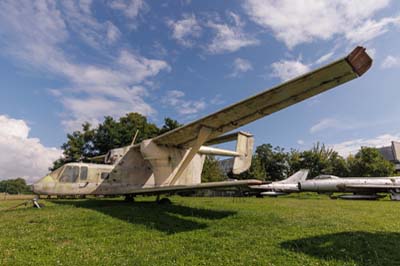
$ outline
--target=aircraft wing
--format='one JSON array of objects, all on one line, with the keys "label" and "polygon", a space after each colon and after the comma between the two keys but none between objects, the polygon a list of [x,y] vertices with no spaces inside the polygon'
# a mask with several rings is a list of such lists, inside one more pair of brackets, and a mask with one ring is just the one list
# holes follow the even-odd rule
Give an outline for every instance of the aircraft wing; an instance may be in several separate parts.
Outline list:
[{"label": "aircraft wing", "polygon": [[288,81],[284,83],[227,107],[219,111],[159,136],[153,139],[157,144],[178,146],[191,147],[198,137],[201,128],[206,128],[211,129],[211,133],[206,137],[205,143],[225,133],[268,115],[342,84],[363,75],[371,66],[372,60],[365,51],[364,47],[357,47],[347,56],[330,64]]},{"label": "aircraft wing", "polygon": [[164,186],[158,187],[142,188],[129,191],[129,194],[135,194],[139,195],[148,194],[162,194],[179,192],[186,191],[198,190],[207,189],[224,188],[231,187],[248,187],[254,185],[261,185],[263,182],[259,180],[250,179],[248,180],[225,181],[219,182],[214,182],[202,183],[194,185],[182,185]]}]

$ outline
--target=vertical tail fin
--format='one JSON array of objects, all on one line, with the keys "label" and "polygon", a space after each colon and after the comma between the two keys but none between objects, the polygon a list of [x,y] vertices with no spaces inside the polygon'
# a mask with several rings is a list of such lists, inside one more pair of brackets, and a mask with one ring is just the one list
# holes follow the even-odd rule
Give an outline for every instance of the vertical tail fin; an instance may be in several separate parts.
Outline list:
[{"label": "vertical tail fin", "polygon": [[307,178],[309,171],[308,169],[301,169],[286,179],[279,182],[280,183],[297,183],[303,181]]},{"label": "vertical tail fin", "polygon": [[243,132],[239,132],[238,135],[237,139],[236,152],[240,154],[241,155],[234,158],[233,168],[232,170],[233,174],[239,174],[249,169],[250,168],[252,159],[254,142],[254,138],[251,134],[247,134]]}]

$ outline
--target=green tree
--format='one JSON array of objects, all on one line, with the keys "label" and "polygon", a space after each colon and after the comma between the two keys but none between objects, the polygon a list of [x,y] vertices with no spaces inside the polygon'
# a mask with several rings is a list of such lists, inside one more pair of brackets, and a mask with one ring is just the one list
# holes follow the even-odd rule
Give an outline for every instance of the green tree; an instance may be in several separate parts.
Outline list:
[{"label": "green tree", "polygon": [[395,173],[395,168],[393,164],[386,160],[384,158],[381,154],[376,148],[366,147],[362,147],[360,151],[354,156],[350,156],[346,159],[349,166],[351,176],[370,177],[376,177],[393,176]]},{"label": "green tree", "polygon": [[50,170],[53,170],[58,168],[67,162],[80,161],[86,161],[90,157],[106,153],[111,149],[122,147],[130,144],[137,130],[139,131],[136,141],[136,143],[143,141],[141,140],[152,138],[182,125],[170,118],[165,118],[165,123],[160,130],[155,124],[148,122],[146,117],[138,113],[129,113],[117,120],[109,116],[105,116],[103,123],[99,124],[96,128],[92,128],[89,123],[83,123],[81,131],[75,131],[71,134],[67,134],[67,140],[61,147],[63,150],[64,157],[56,160]]},{"label": "green tree", "polygon": [[18,178],[14,179],[4,180],[0,181],[0,192],[6,192],[9,194],[15,194],[28,193],[31,191],[30,186],[27,185],[25,179],[21,178]]},{"label": "green tree", "polygon": [[160,130],[159,133],[160,135],[174,129],[183,126],[176,120],[174,120],[168,117],[164,119],[164,124]]},{"label": "green tree", "polygon": [[71,134],[67,134],[67,142],[60,147],[63,149],[64,156],[69,159],[67,160],[73,161],[77,161],[87,157],[93,156],[95,153],[93,146],[93,138],[95,133],[95,129],[91,129],[91,125],[87,122],[82,125],[82,131],[75,131]]},{"label": "green tree", "polygon": [[263,173],[266,173],[266,178],[273,181],[277,180],[281,180],[286,177],[289,170],[289,166],[287,162],[288,154],[284,150],[284,149],[278,146],[273,148],[271,144],[264,144],[257,147],[255,152],[257,160],[259,160],[258,164],[259,163],[263,169]]},{"label": "green tree", "polygon": [[288,156],[288,163],[290,167],[290,174],[291,174],[301,169],[310,169],[309,177],[313,177],[317,176],[321,174],[329,174],[341,176],[348,176],[349,170],[345,159],[332,149],[327,148],[324,144],[316,143],[312,149],[300,152],[296,150],[291,150]]},{"label": "green tree", "polygon": [[96,150],[97,154],[105,154],[111,149],[125,146],[131,143],[134,135],[137,130],[140,131],[135,142],[140,142],[145,139],[152,138],[158,135],[159,131],[158,127],[154,124],[147,121],[147,118],[140,114],[136,113],[130,113],[123,117],[122,117],[117,121],[109,116],[105,117],[104,122],[100,124],[96,130],[93,141],[94,147],[97,151]]},{"label": "green tree", "polygon": [[267,175],[264,168],[261,160],[257,154],[253,154],[250,168],[246,171],[236,176],[232,176],[233,178],[242,179],[252,179],[265,180]]},{"label": "green tree", "polygon": [[205,160],[201,177],[202,178],[202,182],[213,182],[225,180],[227,177],[222,170],[219,164],[217,158],[216,160],[214,156],[206,156]]},{"label": "green tree", "polygon": [[97,154],[93,144],[93,140],[96,130],[92,129],[90,124],[86,122],[82,126],[82,131],[75,131],[71,134],[67,134],[67,141],[60,147],[62,148],[64,157],[60,158],[53,162],[53,166],[48,170],[52,171],[60,167],[66,163],[69,162],[84,160],[88,157],[93,156]]}]

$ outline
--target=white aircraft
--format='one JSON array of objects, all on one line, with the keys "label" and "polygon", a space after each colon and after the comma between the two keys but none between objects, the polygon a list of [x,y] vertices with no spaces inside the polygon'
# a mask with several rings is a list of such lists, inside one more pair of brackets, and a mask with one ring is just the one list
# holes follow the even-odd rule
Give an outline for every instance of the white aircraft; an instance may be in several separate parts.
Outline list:
[{"label": "white aircraft", "polygon": [[391,199],[394,200],[400,200],[400,177],[349,177],[343,178],[331,175],[321,175],[312,179],[300,181],[298,187],[300,191],[310,192],[327,193],[331,194],[335,192],[349,192],[354,194],[345,194],[336,196],[343,199],[377,199],[384,196],[376,193],[390,193]]},{"label": "white aircraft", "polygon": [[255,191],[262,191],[257,195],[264,196],[270,196],[274,197],[278,196],[285,195],[295,192],[300,192],[298,184],[303,181],[306,180],[307,176],[308,176],[309,170],[305,169],[302,169],[292,175],[286,179],[279,181],[273,182],[268,184],[264,184],[256,186],[251,186],[250,188]]},{"label": "white aircraft", "polygon": [[[248,169],[251,163],[254,139],[251,134],[240,132],[227,135],[223,134],[337,86],[363,75],[370,68],[372,61],[363,47],[357,47],[348,56],[315,70],[227,107],[215,113],[151,139],[110,151],[105,160],[114,164],[105,164],[68,163],[44,177],[33,185],[33,190],[36,194],[47,195],[125,195],[128,200],[139,194],[153,194],[157,195],[174,193],[179,191],[209,188],[257,185],[262,183],[257,180],[249,180],[201,183],[201,174],[206,154],[233,157],[232,174],[239,174]],[[215,144],[237,140],[235,151],[221,149],[209,146]]]}]

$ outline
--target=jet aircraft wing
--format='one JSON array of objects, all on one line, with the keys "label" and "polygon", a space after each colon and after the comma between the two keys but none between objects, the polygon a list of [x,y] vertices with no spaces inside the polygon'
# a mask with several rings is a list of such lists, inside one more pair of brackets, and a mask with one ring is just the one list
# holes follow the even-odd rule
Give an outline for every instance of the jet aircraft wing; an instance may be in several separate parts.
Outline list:
[{"label": "jet aircraft wing", "polygon": [[347,56],[330,64],[288,81],[284,83],[227,107],[219,111],[204,117],[198,120],[168,132],[153,139],[157,144],[174,146],[191,147],[198,137],[202,128],[206,128],[211,131],[207,136],[205,142],[209,141],[225,133],[294,104],[349,81],[363,75],[371,66],[372,60],[365,51],[364,47],[357,47]]},{"label": "jet aircraft wing", "polygon": [[253,179],[243,180],[228,181],[214,182],[202,183],[194,185],[180,185],[164,186],[144,188],[135,189],[129,191],[129,194],[143,195],[146,194],[158,194],[173,193],[177,192],[197,190],[208,189],[224,188],[233,187],[247,187],[255,185],[260,185],[264,183],[262,181]]}]

